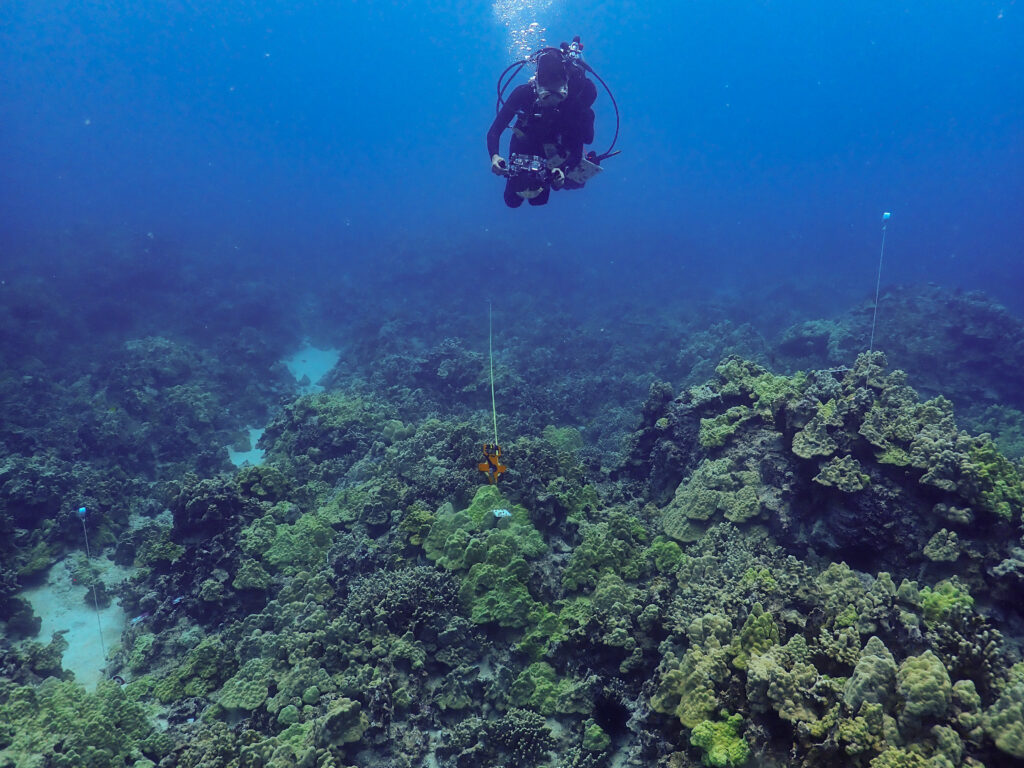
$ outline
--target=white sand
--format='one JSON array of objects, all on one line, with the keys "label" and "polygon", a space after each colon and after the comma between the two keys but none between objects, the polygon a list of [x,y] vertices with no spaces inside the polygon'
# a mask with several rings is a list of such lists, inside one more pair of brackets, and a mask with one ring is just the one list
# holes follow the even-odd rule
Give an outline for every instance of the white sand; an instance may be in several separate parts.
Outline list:
[{"label": "white sand", "polygon": [[227,447],[229,459],[236,467],[241,467],[247,464],[254,466],[262,464],[264,457],[264,450],[255,447],[264,431],[262,428],[254,428],[250,427],[248,430],[251,449],[247,451],[237,451],[231,446]]},{"label": "white sand", "polygon": [[318,383],[337,363],[340,358],[340,351],[336,349],[319,349],[312,346],[307,343],[291,356],[282,360],[299,384],[299,391],[304,394],[323,391],[323,387]]},{"label": "white sand", "polygon": [[[65,638],[70,645],[63,655],[63,667],[75,673],[75,680],[92,692],[104,675],[103,668],[106,662],[100,641],[100,626],[105,647],[108,653],[120,644],[121,633],[125,626],[125,616],[122,608],[115,603],[99,611],[99,628],[97,624],[97,611],[93,608],[91,591],[80,585],[72,582],[68,560],[56,562],[49,570],[46,581],[43,585],[24,590],[20,595],[30,602],[35,613],[42,620],[41,633],[33,640],[47,644],[55,631],[66,630]],[[91,563],[100,569],[107,585],[127,577],[129,570],[118,566],[106,558],[94,558]]]},{"label": "white sand", "polygon": [[[292,355],[281,360],[295,378],[300,395],[323,391],[323,387],[318,383],[339,361],[342,352],[336,349],[319,349],[306,343]],[[237,451],[231,446],[227,447],[229,460],[237,467],[248,465],[257,466],[263,463],[264,451],[254,447],[263,433],[262,428],[248,427],[251,446],[250,451]]]}]

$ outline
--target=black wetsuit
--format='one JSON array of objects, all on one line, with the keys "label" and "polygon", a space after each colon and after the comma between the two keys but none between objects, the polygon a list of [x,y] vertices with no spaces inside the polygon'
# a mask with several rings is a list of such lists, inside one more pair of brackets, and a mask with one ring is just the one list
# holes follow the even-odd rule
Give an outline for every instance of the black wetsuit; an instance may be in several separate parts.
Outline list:
[{"label": "black wetsuit", "polygon": [[[559,167],[566,171],[577,166],[583,158],[583,146],[593,141],[595,116],[591,107],[597,96],[596,86],[581,73],[569,78],[569,92],[567,98],[555,107],[541,107],[538,103],[533,83],[521,85],[514,89],[493,122],[487,134],[488,157],[498,154],[501,134],[514,117],[518,117],[511,136],[509,162],[511,167],[514,155],[534,156],[548,160],[553,152],[565,160],[549,167]],[[503,199],[511,207],[519,207],[524,200],[516,193],[529,188],[537,189],[537,179],[528,173],[509,175]],[[533,205],[544,205],[550,194],[550,186],[545,175],[541,193],[528,201]],[[567,188],[577,188],[583,185],[567,182]]]}]

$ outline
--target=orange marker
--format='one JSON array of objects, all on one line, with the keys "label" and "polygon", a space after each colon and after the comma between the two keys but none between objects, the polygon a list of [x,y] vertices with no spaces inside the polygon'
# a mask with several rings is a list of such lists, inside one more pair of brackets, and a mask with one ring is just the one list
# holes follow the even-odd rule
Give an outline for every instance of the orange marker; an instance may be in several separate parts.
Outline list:
[{"label": "orange marker", "polygon": [[478,469],[486,474],[488,483],[491,484],[496,484],[499,476],[507,470],[507,467],[501,463],[501,447],[496,444],[483,444],[482,451],[486,461],[478,464]]}]

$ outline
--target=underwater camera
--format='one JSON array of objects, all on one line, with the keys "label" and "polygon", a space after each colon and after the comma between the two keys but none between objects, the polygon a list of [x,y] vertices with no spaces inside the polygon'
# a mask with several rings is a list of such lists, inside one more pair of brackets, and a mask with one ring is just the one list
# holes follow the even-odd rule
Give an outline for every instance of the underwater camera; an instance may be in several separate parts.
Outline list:
[{"label": "underwater camera", "polygon": [[508,175],[513,177],[525,174],[532,175],[542,182],[546,182],[548,175],[548,166],[547,161],[543,158],[538,156],[513,154],[510,159]]}]

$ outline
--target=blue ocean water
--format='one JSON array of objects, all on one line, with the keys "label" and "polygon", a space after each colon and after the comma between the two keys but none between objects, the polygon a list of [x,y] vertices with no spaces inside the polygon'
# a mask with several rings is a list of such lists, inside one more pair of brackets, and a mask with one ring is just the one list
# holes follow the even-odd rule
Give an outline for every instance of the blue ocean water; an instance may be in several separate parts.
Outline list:
[{"label": "blue ocean water", "polygon": [[[3,180],[0,237],[5,259],[45,261],[77,237],[97,244],[147,236],[193,250],[209,265],[245,263],[254,269],[322,275],[346,271],[404,249],[451,258],[451,278],[488,295],[487,265],[517,261],[535,264],[539,279],[548,264],[566,267],[567,291],[656,291],[659,300],[744,285],[801,283],[840,300],[871,294],[883,210],[893,212],[886,282],[924,282],[983,289],[1018,307],[1024,275],[1020,262],[1024,119],[1024,11],[1016,1],[942,3],[763,1],[613,2],[541,1],[394,3],[217,3],[188,0],[156,4],[9,1],[0,8],[0,172]],[[483,136],[494,115],[496,75],[532,44],[553,44],[581,34],[588,61],[612,89],[621,114],[620,154],[585,191],[557,194],[545,209],[509,211],[501,203],[501,182],[490,174]],[[595,150],[602,151],[614,131],[612,103],[600,92]]]},{"label": "blue ocean water", "polygon": [[[1024,760],[1021,726],[1024,558],[1024,9],[1017,0],[902,4],[797,0],[486,0],[482,2],[7,0],[0,4],[0,767],[312,765],[602,768],[631,765],[1011,765]],[[485,147],[500,72],[538,48],[573,38],[612,93],[598,90],[595,151],[621,150],[583,190],[556,191],[547,206],[507,209]]]}]

